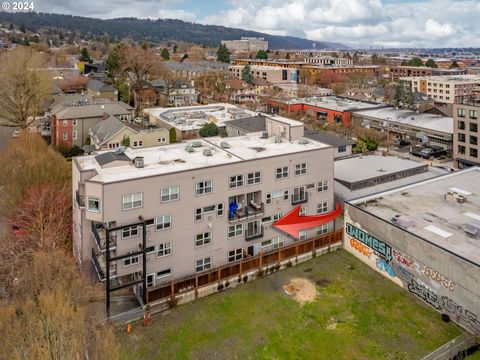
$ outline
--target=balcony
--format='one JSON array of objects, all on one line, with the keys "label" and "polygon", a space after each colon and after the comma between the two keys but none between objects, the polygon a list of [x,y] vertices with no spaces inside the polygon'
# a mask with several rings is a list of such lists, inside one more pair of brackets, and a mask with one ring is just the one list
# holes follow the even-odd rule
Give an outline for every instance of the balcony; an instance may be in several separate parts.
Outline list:
[{"label": "balcony", "polygon": [[110,279],[110,290],[113,291],[143,282],[143,275],[142,271],[138,271],[133,273],[113,278]]},{"label": "balcony", "polygon": [[262,201],[261,192],[257,191],[257,192],[248,193],[245,195],[241,195],[233,196],[229,198],[229,214],[228,218],[229,222],[234,222],[245,219],[254,218],[258,216],[262,216],[264,213],[264,204]]},{"label": "balcony", "polygon": [[261,238],[264,236],[264,228],[262,225],[259,229],[255,229],[258,231],[253,231],[245,230],[245,239],[246,241],[250,241]]},{"label": "balcony", "polygon": [[306,192],[298,194],[292,194],[291,197],[292,205],[296,205],[301,204],[308,202],[308,193]]},{"label": "balcony", "polygon": [[[103,282],[106,278],[106,261],[105,257],[103,253],[97,254],[96,254],[94,249],[92,247],[92,261],[95,267],[99,280]],[[110,266],[110,277],[111,279],[115,277],[117,273],[117,267],[116,263],[111,263]]]},{"label": "balcony", "polygon": [[[102,224],[97,223],[92,221],[91,225],[92,229],[92,234],[94,238],[97,245],[98,250],[101,252],[105,252],[106,250],[106,231]],[[110,234],[109,245],[109,250],[112,250],[111,251],[116,249],[116,237],[117,237],[116,233],[112,233]]]},{"label": "balcony", "polygon": [[80,208],[84,208],[85,206],[85,200],[83,196],[80,196],[79,190],[76,190],[76,194],[75,199],[77,204]]}]

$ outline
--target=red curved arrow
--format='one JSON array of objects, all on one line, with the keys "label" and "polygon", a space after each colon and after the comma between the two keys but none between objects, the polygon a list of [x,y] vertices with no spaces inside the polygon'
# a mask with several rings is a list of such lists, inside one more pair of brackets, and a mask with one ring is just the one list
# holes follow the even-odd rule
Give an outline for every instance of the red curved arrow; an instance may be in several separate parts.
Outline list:
[{"label": "red curved arrow", "polygon": [[300,216],[299,213],[302,206],[298,206],[284,216],[273,224],[273,226],[283,231],[296,238],[298,238],[298,231],[304,229],[312,228],[329,222],[337,218],[342,212],[342,207],[338,203],[336,209],[328,213],[312,216]]}]

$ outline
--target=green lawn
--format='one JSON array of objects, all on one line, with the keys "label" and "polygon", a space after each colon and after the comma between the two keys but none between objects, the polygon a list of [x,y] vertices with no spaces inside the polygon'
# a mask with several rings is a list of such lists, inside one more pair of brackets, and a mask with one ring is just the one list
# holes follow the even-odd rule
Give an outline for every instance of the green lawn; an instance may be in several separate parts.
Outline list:
[{"label": "green lawn", "polygon": [[[438,313],[414,298],[345,251],[341,250],[246,284],[174,309],[167,315],[153,318],[151,327],[145,328],[136,323],[131,334],[119,333],[119,340],[123,347],[124,359],[419,359],[462,332],[453,325],[442,322]],[[301,306],[285,294],[282,288],[284,283],[294,277],[307,278],[318,284],[319,295],[315,302]]]}]

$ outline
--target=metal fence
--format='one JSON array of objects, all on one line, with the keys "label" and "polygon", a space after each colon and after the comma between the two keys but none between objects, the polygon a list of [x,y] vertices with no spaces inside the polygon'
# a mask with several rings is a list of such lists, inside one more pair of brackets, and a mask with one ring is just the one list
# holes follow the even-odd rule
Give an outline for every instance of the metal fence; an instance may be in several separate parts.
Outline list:
[{"label": "metal fence", "polygon": [[467,333],[463,333],[463,334],[443,345],[431,353],[421,359],[424,360],[435,360],[458,359],[456,360],[464,359],[467,355],[467,350],[472,347],[476,345],[476,341],[472,334]]}]

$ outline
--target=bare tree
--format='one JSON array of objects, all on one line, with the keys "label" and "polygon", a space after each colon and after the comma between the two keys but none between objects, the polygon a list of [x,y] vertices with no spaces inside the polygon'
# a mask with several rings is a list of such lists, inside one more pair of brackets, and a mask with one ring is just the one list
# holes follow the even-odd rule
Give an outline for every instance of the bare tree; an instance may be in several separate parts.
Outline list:
[{"label": "bare tree", "polygon": [[0,56],[0,61],[1,65],[0,70],[0,125],[4,126],[26,128],[33,123],[38,115],[42,114],[45,99],[49,96],[52,88],[52,83],[45,69],[46,62],[43,56],[31,49],[22,47],[5,53]]}]

